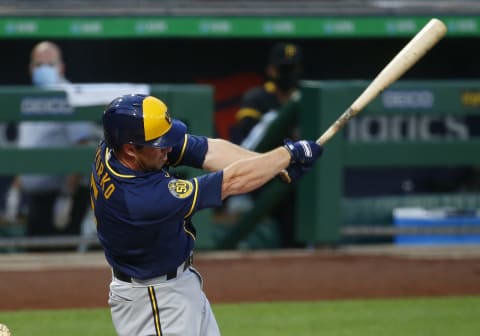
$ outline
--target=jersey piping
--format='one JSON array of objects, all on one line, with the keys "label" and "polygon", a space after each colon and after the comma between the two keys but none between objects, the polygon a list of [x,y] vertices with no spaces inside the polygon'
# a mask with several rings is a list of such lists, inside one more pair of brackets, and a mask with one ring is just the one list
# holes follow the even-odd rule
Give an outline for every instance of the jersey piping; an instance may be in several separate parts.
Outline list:
[{"label": "jersey piping", "polygon": [[195,184],[194,191],[194,195],[191,208],[190,209],[184,217],[185,219],[189,217],[192,213],[195,207],[197,201],[198,189],[198,182],[197,178],[193,178],[194,184]]},{"label": "jersey piping", "polygon": [[187,134],[185,134],[184,139],[185,137],[184,142],[179,157],[176,161],[176,162],[171,165],[173,166],[177,166],[181,161],[182,160],[187,146],[188,138]]},{"label": "jersey piping", "polygon": [[118,177],[125,178],[134,178],[137,176],[133,175],[121,174],[117,172],[110,166],[109,162],[111,155],[107,147],[105,150],[105,163],[108,170],[114,175]]}]

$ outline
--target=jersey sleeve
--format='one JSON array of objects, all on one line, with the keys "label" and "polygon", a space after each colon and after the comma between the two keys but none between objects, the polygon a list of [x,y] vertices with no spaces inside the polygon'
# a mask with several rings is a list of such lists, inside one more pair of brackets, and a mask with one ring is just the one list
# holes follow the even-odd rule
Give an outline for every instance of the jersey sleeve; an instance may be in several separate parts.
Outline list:
[{"label": "jersey sleeve", "polygon": [[174,166],[184,165],[196,168],[202,168],[203,163],[208,149],[208,139],[203,136],[199,136],[188,134],[186,134],[183,141],[177,146],[173,147],[171,152],[168,154],[170,165],[176,167]]},{"label": "jersey sleeve", "polygon": [[[201,176],[186,180],[180,179],[170,179],[167,184],[163,192],[157,194],[158,198],[153,204],[156,204],[157,210],[153,210],[155,213],[158,209],[158,207],[162,208],[161,212],[168,213],[172,216],[177,217],[183,217],[183,219],[188,219],[196,212],[203,209],[222,206],[221,192],[223,176],[223,170],[217,172],[209,173]],[[145,207],[145,203],[141,206]]]},{"label": "jersey sleeve", "polygon": [[198,199],[194,209],[196,211],[206,208],[218,207],[222,205],[222,200],[221,196],[222,190],[223,170],[203,175],[196,178],[198,182]]},{"label": "jersey sleeve", "polygon": [[223,175],[223,171],[218,171],[190,179],[162,178],[163,179],[153,178],[145,179],[142,183],[129,186],[128,191],[122,198],[127,200],[125,210],[119,209],[119,211],[128,211],[128,218],[133,218],[134,225],[147,225],[160,222],[168,222],[172,220],[181,220],[190,218],[196,211],[207,208],[219,207],[222,203],[221,194],[221,190]]},{"label": "jersey sleeve", "polygon": [[[218,207],[222,205],[221,192],[223,176],[223,171],[206,174],[189,180],[171,180],[169,183],[169,187],[170,193],[182,203],[183,203],[183,217],[186,219],[191,217],[196,212],[203,209]],[[189,188],[191,188],[191,193],[189,193],[188,197],[182,197],[187,194],[183,191]]]}]

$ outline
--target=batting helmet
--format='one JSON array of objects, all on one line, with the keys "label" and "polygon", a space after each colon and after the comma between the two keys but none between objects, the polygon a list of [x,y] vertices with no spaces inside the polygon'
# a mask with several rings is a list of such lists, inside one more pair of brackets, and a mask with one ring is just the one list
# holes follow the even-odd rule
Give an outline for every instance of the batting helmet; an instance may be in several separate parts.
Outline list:
[{"label": "batting helmet", "polygon": [[103,128],[105,140],[108,146],[115,149],[119,149],[124,144],[132,144],[164,148],[171,147],[183,139],[187,129],[185,124],[178,120],[170,118],[167,110],[167,106],[160,100],[152,96],[136,94],[131,94],[115,98],[106,108],[103,115]]}]

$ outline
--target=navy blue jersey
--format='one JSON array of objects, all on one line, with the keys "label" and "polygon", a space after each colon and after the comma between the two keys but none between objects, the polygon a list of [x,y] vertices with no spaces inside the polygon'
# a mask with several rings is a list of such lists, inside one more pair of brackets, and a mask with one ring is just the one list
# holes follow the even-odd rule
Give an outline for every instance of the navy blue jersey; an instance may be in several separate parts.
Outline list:
[{"label": "navy blue jersey", "polygon": [[[194,247],[195,231],[191,222],[192,215],[198,210],[221,205],[221,190],[223,171],[211,173],[187,180],[182,180],[171,177],[166,169],[149,172],[134,171],[122,165],[115,157],[111,149],[102,141],[97,150],[91,176],[91,187],[92,205],[96,219],[98,236],[108,262],[113,267],[135,278],[145,279],[163,275],[173,270],[185,260]],[[172,150],[176,164],[180,165],[185,162],[196,165],[203,160],[206,150],[206,139],[188,135],[180,147]],[[203,154],[198,154],[198,149],[203,149]]]}]

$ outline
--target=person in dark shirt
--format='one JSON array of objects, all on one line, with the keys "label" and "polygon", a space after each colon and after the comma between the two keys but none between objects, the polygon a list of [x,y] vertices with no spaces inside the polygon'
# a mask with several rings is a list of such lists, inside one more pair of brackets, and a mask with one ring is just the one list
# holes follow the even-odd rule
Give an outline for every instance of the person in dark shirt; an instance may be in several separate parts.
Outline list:
[{"label": "person in dark shirt", "polygon": [[[294,97],[299,96],[298,87],[302,71],[303,51],[297,44],[281,42],[274,45],[270,51],[266,72],[267,79],[263,85],[249,89],[244,95],[241,106],[236,115],[236,123],[232,126],[230,135],[231,141],[250,150],[255,150],[264,137],[270,125],[277,117],[282,108]],[[280,238],[280,248],[302,247],[295,239],[295,193],[291,192],[271,210],[270,216],[277,225]],[[252,199],[258,196],[262,192],[263,188],[251,194],[232,197],[228,202],[227,210],[235,212],[238,207],[244,210],[252,205]],[[298,139],[296,124],[292,124],[287,133],[282,136],[292,139]]]},{"label": "person in dark shirt", "polygon": [[288,43],[278,43],[271,49],[268,64],[266,68],[267,81],[262,86],[249,89],[244,95],[240,108],[236,115],[236,122],[231,129],[230,137],[233,142],[249,149],[254,149],[262,139],[267,128],[277,115],[279,111],[292,97],[298,91],[299,80],[302,73],[302,51],[300,47],[294,44]]}]

